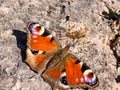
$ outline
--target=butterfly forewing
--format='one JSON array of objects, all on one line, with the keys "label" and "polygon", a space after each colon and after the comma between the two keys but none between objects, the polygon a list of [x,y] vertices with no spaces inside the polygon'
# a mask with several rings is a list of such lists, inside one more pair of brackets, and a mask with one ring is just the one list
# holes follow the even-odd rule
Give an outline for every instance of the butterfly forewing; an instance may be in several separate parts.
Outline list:
[{"label": "butterfly forewing", "polygon": [[82,88],[80,87],[85,88],[93,88],[97,86],[98,86],[98,78],[97,77],[93,72],[85,63],[81,62],[75,57],[72,55],[68,55],[70,56],[66,58],[65,66],[66,74],[66,79],[69,85],[73,87]]},{"label": "butterfly forewing", "polygon": [[58,44],[58,43],[51,33],[44,28],[44,27],[39,25],[39,23],[32,22],[34,23],[30,23],[28,24],[26,29],[28,34],[28,40],[27,44],[30,49],[38,51],[40,50],[43,51],[47,51],[50,52],[48,51],[52,52],[56,51],[59,47],[60,49],[60,44]]}]

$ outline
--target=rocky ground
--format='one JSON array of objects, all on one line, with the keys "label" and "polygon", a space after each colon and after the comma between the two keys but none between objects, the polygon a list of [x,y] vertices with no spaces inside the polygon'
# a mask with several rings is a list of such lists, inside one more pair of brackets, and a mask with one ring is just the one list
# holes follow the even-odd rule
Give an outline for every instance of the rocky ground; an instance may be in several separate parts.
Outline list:
[{"label": "rocky ground", "polygon": [[71,44],[70,52],[80,58],[80,60],[88,64],[99,78],[99,86],[94,90],[120,90],[120,78],[116,69],[117,62],[120,60],[120,38],[119,34],[120,29],[112,29],[108,20],[103,17],[103,12],[109,12],[103,1],[106,1],[109,6],[115,10],[120,10],[120,0],[64,0],[0,0],[0,56],[0,90],[51,90],[51,87],[45,82],[43,80],[40,75],[32,71],[26,63],[24,63],[25,58],[26,40],[26,32],[24,29],[29,21],[34,21],[38,22],[46,27],[49,31],[55,35],[60,42],[63,47],[70,42]]}]

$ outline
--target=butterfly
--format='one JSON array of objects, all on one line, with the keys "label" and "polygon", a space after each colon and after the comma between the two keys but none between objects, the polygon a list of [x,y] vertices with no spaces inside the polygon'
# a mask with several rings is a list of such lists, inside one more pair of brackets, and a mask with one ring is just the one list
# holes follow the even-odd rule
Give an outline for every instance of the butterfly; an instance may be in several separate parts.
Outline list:
[{"label": "butterfly", "polygon": [[70,90],[76,88],[86,88],[91,89],[91,90],[99,85],[99,81],[97,77],[94,73],[86,64],[87,63],[80,62],[80,60],[72,54],[68,52],[70,47],[70,45],[68,45],[63,48],[61,46],[57,39],[47,30],[37,22],[29,22],[26,28],[25,28],[27,32],[27,45],[26,54],[26,58],[25,62],[30,66],[30,68],[40,74],[47,83],[51,86],[53,90],[65,90],[69,89]]}]

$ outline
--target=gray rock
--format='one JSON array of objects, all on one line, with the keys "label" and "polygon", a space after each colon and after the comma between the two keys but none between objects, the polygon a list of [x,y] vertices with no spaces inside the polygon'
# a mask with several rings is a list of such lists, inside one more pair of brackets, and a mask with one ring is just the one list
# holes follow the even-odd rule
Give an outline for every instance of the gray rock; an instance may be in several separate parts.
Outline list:
[{"label": "gray rock", "polygon": [[[110,40],[113,40],[113,37],[111,37],[112,33],[112,31],[106,19],[103,20],[101,16],[99,15],[104,11],[108,11],[105,5],[102,0],[1,0],[0,3],[0,90],[51,90],[51,87],[45,82],[43,80],[40,75],[32,71],[26,63],[24,63],[25,58],[26,40],[26,33],[24,29],[26,25],[29,21],[36,21],[45,26],[51,33],[55,34],[63,47],[70,42],[72,45],[70,49],[70,52],[80,58],[80,60],[86,63],[90,66],[97,76],[98,76],[100,84],[99,85],[95,90],[118,90],[120,87],[120,83],[116,82],[117,75],[116,66],[117,59],[114,55],[113,51],[110,46]],[[70,38],[66,36],[66,32],[70,32],[72,26],[75,26],[73,25],[77,26],[77,31],[79,31],[85,34],[85,37],[74,38]],[[112,7],[116,9],[119,9],[120,1],[118,0],[103,0],[106,1]],[[119,56],[120,54],[119,43],[115,47],[118,53]],[[69,19],[70,20],[66,21],[66,17],[68,17],[69,15]],[[74,28],[72,32],[74,32]]]}]

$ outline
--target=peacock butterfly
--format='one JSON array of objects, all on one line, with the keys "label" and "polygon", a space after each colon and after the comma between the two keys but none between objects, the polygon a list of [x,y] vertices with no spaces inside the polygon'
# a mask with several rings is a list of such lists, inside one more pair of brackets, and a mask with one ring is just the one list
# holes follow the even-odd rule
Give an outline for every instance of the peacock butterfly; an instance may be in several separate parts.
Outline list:
[{"label": "peacock butterfly", "polygon": [[26,63],[28,63],[32,70],[33,70],[40,74],[47,83],[51,86],[53,90],[64,90],[68,89],[70,90],[74,88],[87,88],[92,90],[94,88],[98,86],[99,82],[97,77],[94,73],[86,64],[87,63],[80,62],[80,60],[76,57],[70,53],[68,52],[70,45],[65,46],[67,47],[62,48],[58,41],[52,34],[37,22],[29,22],[26,28],[27,34],[27,42],[26,59]]}]

